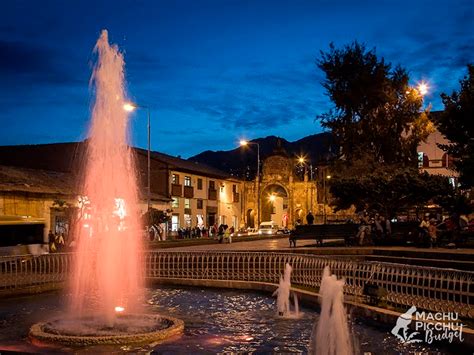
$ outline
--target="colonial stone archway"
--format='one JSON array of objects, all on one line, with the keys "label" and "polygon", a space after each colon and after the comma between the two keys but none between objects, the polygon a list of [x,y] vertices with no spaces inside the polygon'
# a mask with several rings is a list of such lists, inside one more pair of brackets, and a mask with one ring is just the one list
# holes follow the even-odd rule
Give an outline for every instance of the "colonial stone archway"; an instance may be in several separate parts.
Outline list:
[{"label": "colonial stone archway", "polygon": [[[295,174],[295,164],[298,163],[296,157],[291,157],[280,147],[275,150],[274,154],[266,158],[262,163],[262,167],[260,180],[249,181],[245,183],[245,195],[243,203],[243,207],[245,211],[255,211],[255,215],[253,221],[248,213],[246,215],[246,225],[250,227],[252,221],[257,228],[258,222],[275,221],[279,226],[292,228],[299,217],[306,215],[309,210],[315,211],[317,208],[317,187],[316,180],[306,174],[302,177]],[[274,197],[270,200],[272,193]]]},{"label": "colonial stone archway", "polygon": [[276,183],[271,183],[264,187],[261,194],[261,222],[271,221],[276,222],[280,226],[287,226],[289,209],[289,195],[285,187],[280,184]]}]

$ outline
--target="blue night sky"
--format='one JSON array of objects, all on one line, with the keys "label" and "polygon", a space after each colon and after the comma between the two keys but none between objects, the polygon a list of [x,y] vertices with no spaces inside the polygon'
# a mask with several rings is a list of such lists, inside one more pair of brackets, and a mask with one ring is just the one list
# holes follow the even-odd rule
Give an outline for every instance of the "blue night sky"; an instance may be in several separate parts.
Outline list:
[{"label": "blue night sky", "polygon": [[[408,70],[413,84],[422,79],[429,81],[431,89],[426,101],[432,103],[434,110],[443,108],[438,94],[459,88],[458,82],[466,72],[466,64],[474,61],[474,6],[472,0],[424,1],[353,1],[299,0],[277,1],[200,0],[178,1],[64,1],[28,1],[3,1],[0,16],[0,145],[77,141],[86,138],[90,107],[91,94],[88,86],[91,70],[92,50],[102,28],[108,29],[110,40],[118,44],[125,54],[129,96],[135,101],[151,108],[152,126],[152,148],[166,153],[188,157],[204,150],[225,150],[235,148],[240,137],[253,138],[276,135],[292,141],[322,131],[314,117],[327,110],[330,104],[321,86],[323,73],[314,65],[320,50],[327,50],[331,41],[340,46],[357,40],[377,49],[377,54],[393,64],[400,64]],[[132,131],[134,145],[146,147],[146,111],[134,113]]]}]

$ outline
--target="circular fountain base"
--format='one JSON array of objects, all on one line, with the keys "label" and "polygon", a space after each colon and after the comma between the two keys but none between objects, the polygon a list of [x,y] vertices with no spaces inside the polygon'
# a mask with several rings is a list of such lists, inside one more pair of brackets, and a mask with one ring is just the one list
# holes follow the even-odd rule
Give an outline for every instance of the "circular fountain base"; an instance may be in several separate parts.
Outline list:
[{"label": "circular fountain base", "polygon": [[94,318],[90,317],[56,320],[34,324],[30,329],[29,336],[33,339],[41,342],[59,344],[76,347],[82,346],[105,345],[128,345],[137,344],[154,343],[165,340],[175,335],[181,334],[184,329],[184,322],[176,318],[157,315],[136,314],[118,316],[113,327],[109,327],[99,323]]}]

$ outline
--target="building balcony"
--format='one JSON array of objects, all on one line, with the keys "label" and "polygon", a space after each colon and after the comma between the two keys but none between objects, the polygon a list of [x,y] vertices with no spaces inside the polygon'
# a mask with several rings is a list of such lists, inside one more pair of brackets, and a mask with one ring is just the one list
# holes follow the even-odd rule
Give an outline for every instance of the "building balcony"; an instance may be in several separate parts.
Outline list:
[{"label": "building balcony", "polygon": [[208,199],[211,200],[217,200],[217,190],[215,189],[209,189],[208,192]]},{"label": "building balcony", "polygon": [[181,197],[183,196],[183,192],[182,185],[178,184],[172,184],[171,187],[171,195],[174,196]]},{"label": "building balcony", "polygon": [[236,192],[234,192],[233,195],[233,202],[236,203],[240,202],[240,194]]},{"label": "building balcony", "polygon": [[187,198],[193,198],[194,196],[194,190],[192,186],[184,186],[184,197]]}]

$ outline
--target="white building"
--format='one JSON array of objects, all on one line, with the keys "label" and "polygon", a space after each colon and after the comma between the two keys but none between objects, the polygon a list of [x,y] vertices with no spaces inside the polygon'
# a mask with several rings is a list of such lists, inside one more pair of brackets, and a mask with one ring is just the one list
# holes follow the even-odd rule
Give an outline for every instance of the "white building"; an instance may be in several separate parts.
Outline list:
[{"label": "white building", "polygon": [[450,178],[451,183],[454,184],[459,174],[453,169],[453,159],[437,145],[442,144],[447,144],[451,143],[437,130],[430,134],[426,141],[421,143],[418,147],[417,151],[418,155],[418,166],[420,170],[435,175],[441,175]]}]

